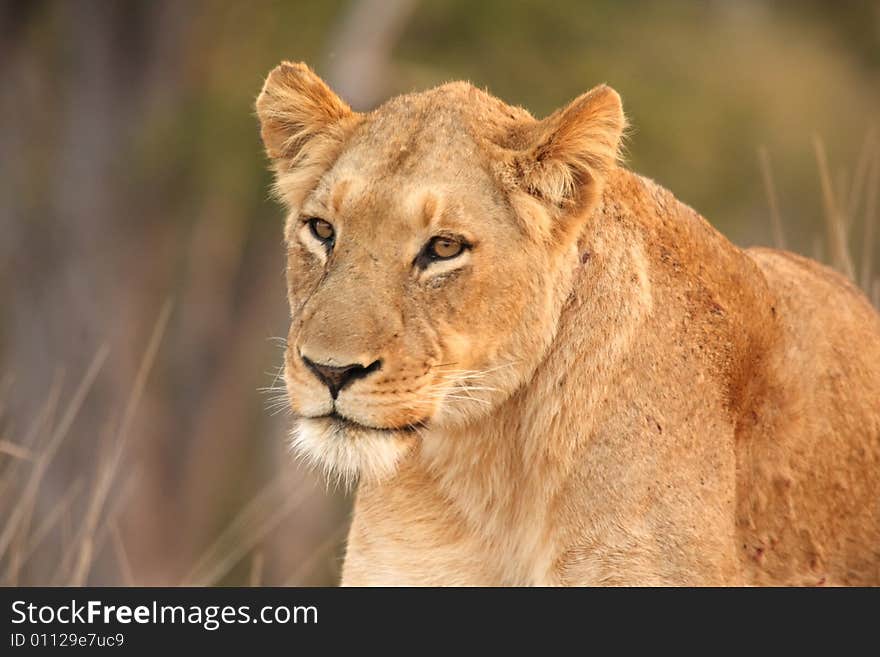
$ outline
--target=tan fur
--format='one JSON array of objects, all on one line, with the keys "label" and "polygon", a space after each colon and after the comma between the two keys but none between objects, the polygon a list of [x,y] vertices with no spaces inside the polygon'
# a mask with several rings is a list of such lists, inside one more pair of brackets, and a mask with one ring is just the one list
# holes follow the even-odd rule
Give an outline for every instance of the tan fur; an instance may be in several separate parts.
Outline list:
[{"label": "tan fur", "polygon": [[[391,100],[370,114],[354,114],[304,65],[283,64],[270,75],[257,103],[267,149],[277,173],[277,191],[290,210],[286,231],[291,322],[285,376],[296,420],[294,438],[302,454],[359,486],[343,576],[343,584],[530,585],[658,584],[879,584],[880,567],[880,317],[860,293],[838,274],[796,255],[765,249],[741,251],[665,190],[615,164],[624,121],[618,95],[600,86],[542,121],[462,82]],[[358,424],[327,417],[335,407],[328,390],[303,364],[301,353],[328,366],[381,362],[381,368],[342,390],[335,411]],[[460,235],[473,245],[461,257],[422,269],[413,264],[424,244],[435,234]],[[304,220],[317,216],[333,224],[337,241],[330,252],[311,238]]]}]

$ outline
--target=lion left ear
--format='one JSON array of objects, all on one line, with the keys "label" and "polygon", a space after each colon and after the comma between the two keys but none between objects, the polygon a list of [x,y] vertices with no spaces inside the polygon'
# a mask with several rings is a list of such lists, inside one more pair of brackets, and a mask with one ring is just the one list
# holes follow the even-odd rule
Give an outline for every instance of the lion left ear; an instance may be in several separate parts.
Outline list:
[{"label": "lion left ear", "polygon": [[523,147],[514,152],[512,164],[515,177],[520,188],[541,201],[568,214],[584,212],[597,198],[608,172],[616,165],[622,136],[626,123],[619,94],[607,85],[600,85],[577,98],[566,107],[527,128],[519,140]]},{"label": "lion left ear", "polygon": [[261,125],[261,134],[267,153],[276,165],[293,165],[300,161],[302,152],[309,143],[317,137],[334,135],[354,114],[348,105],[331,90],[325,82],[303,63],[281,62],[268,76],[256,103],[256,109]]}]

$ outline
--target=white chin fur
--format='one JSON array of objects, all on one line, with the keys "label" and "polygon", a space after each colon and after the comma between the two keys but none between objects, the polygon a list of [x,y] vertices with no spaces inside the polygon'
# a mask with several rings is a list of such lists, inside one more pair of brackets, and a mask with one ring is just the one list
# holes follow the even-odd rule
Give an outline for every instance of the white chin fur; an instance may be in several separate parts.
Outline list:
[{"label": "white chin fur", "polygon": [[395,472],[400,461],[412,447],[415,439],[410,435],[377,431],[343,425],[329,418],[298,418],[295,423],[291,436],[291,443],[298,456],[313,465],[321,467],[328,479],[350,486],[360,479],[375,481],[387,478]]}]

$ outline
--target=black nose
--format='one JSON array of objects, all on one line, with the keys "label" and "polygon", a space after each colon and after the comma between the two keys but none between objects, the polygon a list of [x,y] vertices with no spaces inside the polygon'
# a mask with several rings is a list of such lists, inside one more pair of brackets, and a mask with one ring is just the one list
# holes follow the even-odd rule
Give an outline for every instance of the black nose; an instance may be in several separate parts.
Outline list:
[{"label": "black nose", "polygon": [[331,395],[334,400],[338,397],[339,392],[352,382],[358,379],[363,378],[381,367],[381,361],[377,360],[365,367],[359,364],[353,364],[342,366],[334,366],[319,364],[302,355],[302,360],[311,371],[329,388]]}]

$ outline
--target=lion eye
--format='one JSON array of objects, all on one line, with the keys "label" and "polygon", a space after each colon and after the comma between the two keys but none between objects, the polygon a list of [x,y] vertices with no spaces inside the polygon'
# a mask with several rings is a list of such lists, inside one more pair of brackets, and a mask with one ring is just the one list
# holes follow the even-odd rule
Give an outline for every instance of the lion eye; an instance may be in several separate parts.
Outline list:
[{"label": "lion eye", "polygon": [[435,236],[426,243],[414,261],[414,265],[423,270],[427,268],[432,262],[451,260],[457,258],[466,250],[473,248],[471,244],[462,237],[448,236]]},{"label": "lion eye", "polygon": [[328,245],[331,245],[335,236],[335,232],[333,226],[328,222],[319,218],[311,218],[308,222],[311,231],[314,237],[320,241]]},{"label": "lion eye", "polygon": [[434,259],[441,260],[451,259],[459,255],[464,249],[464,245],[460,242],[451,238],[439,237],[435,237],[428,243],[426,251],[428,255]]}]

